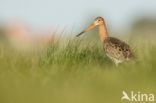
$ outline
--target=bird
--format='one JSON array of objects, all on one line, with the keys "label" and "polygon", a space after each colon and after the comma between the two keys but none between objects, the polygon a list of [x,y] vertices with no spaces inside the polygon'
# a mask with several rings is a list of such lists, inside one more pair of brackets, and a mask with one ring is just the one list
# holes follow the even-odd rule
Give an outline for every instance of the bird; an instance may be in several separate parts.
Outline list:
[{"label": "bird", "polygon": [[125,42],[119,39],[114,37],[110,37],[108,33],[107,28],[105,21],[103,17],[97,17],[91,25],[89,26],[84,30],[77,35],[75,36],[78,37],[84,33],[89,31],[96,27],[98,27],[99,32],[99,36],[101,41],[103,45],[103,48],[106,54],[106,57],[107,55],[109,59],[110,58],[115,64],[115,65],[119,66],[117,65],[126,61],[128,61],[133,58],[134,58],[134,53],[132,51],[131,47]]}]

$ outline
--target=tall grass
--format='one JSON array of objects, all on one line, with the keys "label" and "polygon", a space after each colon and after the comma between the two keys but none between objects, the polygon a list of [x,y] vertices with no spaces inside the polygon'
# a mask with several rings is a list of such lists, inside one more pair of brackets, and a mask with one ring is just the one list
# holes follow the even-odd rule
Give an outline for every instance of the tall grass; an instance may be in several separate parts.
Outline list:
[{"label": "tall grass", "polygon": [[130,43],[135,53],[137,60],[128,62],[121,64],[117,68],[111,60],[107,58],[102,48],[102,44],[97,41],[92,40],[87,42],[83,39],[67,39],[63,44],[61,40],[57,42],[38,50],[33,50],[30,52],[24,52],[18,51],[12,48],[1,43],[0,50],[0,103],[107,103],[120,103],[121,101],[122,91],[124,90],[128,92],[133,90],[134,91],[139,91],[145,93],[156,93],[156,48],[155,44],[149,42],[145,44],[142,38],[139,43],[138,40],[133,41]]}]

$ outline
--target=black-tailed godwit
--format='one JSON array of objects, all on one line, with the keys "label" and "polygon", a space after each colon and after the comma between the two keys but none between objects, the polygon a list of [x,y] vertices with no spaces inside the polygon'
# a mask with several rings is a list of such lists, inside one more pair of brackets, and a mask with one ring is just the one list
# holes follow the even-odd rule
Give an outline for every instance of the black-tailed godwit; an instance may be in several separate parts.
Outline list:
[{"label": "black-tailed godwit", "polygon": [[109,37],[107,30],[106,24],[104,19],[101,17],[97,17],[93,23],[94,24],[92,24],[86,29],[79,34],[78,33],[77,37],[86,32],[92,29],[97,26],[99,27],[99,33],[102,44],[103,42],[103,47],[107,56],[117,65],[120,63],[121,63],[130,59],[133,57],[133,54],[131,49],[129,45],[126,43],[125,42],[113,37]]}]

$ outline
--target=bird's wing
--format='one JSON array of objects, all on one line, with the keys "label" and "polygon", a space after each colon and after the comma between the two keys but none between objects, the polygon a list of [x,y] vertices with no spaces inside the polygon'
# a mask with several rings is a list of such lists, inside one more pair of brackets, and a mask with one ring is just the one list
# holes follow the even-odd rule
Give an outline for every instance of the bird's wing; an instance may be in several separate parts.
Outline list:
[{"label": "bird's wing", "polygon": [[129,45],[122,41],[116,38],[110,37],[104,42],[104,46],[106,53],[114,58],[119,59],[124,59],[129,58],[132,54],[131,50],[129,46]]}]

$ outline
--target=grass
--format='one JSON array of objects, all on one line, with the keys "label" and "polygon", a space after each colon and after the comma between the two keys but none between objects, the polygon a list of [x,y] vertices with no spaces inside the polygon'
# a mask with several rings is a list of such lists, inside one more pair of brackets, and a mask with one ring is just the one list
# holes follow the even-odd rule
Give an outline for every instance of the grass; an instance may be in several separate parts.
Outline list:
[{"label": "grass", "polygon": [[139,43],[138,40],[134,40],[133,43],[130,43],[134,49],[137,58],[136,62],[131,61],[122,64],[117,67],[106,56],[103,51],[102,46],[97,40],[93,41],[93,40],[87,42],[83,39],[69,39],[63,42],[62,44],[61,40],[55,43],[45,47],[41,49],[24,52],[19,51],[12,48],[1,43],[0,50],[0,103],[121,103],[120,99],[122,95],[122,91],[124,90],[128,92],[132,91],[146,93],[152,93],[156,94],[156,53],[156,48],[155,43],[143,43],[145,42],[142,38]]}]

